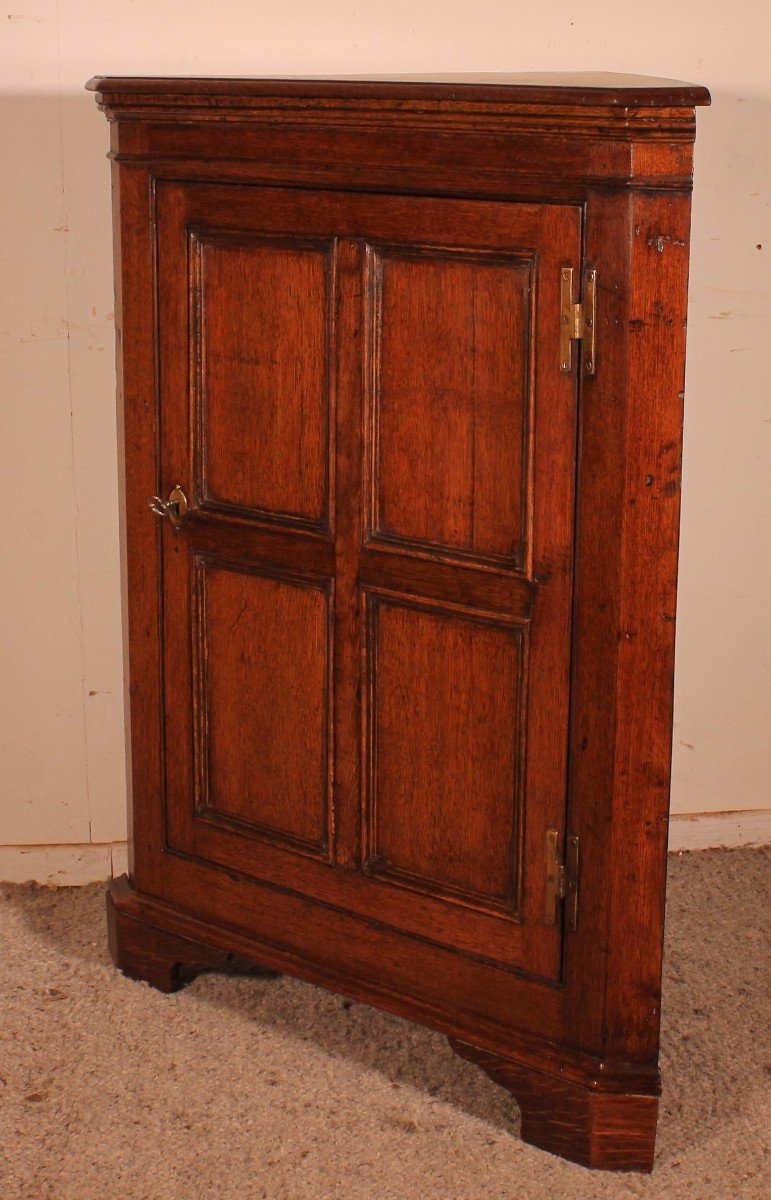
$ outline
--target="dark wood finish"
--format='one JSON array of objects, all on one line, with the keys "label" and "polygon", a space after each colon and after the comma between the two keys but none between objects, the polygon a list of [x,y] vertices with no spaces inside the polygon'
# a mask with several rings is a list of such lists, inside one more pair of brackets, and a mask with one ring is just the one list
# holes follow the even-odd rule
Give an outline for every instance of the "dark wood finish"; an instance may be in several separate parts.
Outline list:
[{"label": "dark wood finish", "polygon": [[[114,884],[109,903],[113,957],[129,973],[168,988],[179,978],[176,963],[222,965],[233,952],[432,1025],[519,1098],[525,1139],[593,1167],[651,1169],[659,1085],[657,1062],[668,788],[693,104],[709,102],[703,88],[638,78],[429,77],[421,80],[92,80],[113,127],[119,392],[125,474],[124,541],[132,723],[131,883]],[[596,375],[559,371],[560,267],[598,270]],[[575,931],[545,920],[547,828],[580,838],[579,916]],[[181,531],[154,516],[144,502],[181,484],[191,508]]]},{"label": "dark wood finish", "polygon": [[397,74],[306,78],[269,78],[93,77],[86,85],[87,89],[116,100],[120,95],[135,103],[141,96],[158,103],[160,97],[174,97],[178,106],[184,98],[205,108],[206,102],[253,98],[300,98],[307,102],[331,100],[368,99],[381,103],[391,100],[474,101],[486,103],[529,103],[537,106],[571,104],[587,106],[595,102],[601,107],[689,107],[711,103],[706,87],[669,79],[609,72],[547,73],[449,73],[404,75]]}]

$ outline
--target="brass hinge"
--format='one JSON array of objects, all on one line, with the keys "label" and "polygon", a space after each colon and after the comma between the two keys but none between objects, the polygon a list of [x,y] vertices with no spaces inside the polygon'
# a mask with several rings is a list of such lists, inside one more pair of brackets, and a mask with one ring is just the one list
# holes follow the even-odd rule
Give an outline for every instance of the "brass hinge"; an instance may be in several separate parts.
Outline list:
[{"label": "brass hinge", "polygon": [[564,373],[571,373],[573,368],[573,341],[581,341],[583,346],[582,367],[584,376],[593,376],[595,372],[596,292],[596,268],[586,268],[583,272],[583,297],[580,301],[573,298],[574,268],[562,266],[560,287],[560,370]]},{"label": "brass hinge", "polygon": [[556,925],[558,902],[564,901],[564,928],[569,931],[575,931],[577,924],[579,856],[579,840],[577,836],[568,836],[564,863],[559,859],[559,834],[557,829],[550,827],[546,835],[546,893],[544,919],[546,925]]}]

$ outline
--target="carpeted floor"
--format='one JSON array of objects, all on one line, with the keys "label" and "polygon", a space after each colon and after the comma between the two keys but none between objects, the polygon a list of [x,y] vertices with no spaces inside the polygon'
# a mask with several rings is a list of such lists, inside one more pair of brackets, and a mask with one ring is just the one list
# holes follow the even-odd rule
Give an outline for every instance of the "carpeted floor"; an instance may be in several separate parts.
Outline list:
[{"label": "carpeted floor", "polygon": [[285,977],[267,979],[207,974],[171,998],[122,977],[107,961],[102,887],[53,890],[2,885],[0,996],[0,1200],[487,1200],[597,1200],[620,1197],[695,1200],[736,1200],[771,1196],[768,1150],[771,1072],[768,1061],[769,991],[768,909],[770,852],[747,850],[685,854],[671,861],[662,1059],[665,1085],[654,1176],[593,1174],[519,1142],[516,1104],[477,1069],[452,1054],[441,1036]]}]

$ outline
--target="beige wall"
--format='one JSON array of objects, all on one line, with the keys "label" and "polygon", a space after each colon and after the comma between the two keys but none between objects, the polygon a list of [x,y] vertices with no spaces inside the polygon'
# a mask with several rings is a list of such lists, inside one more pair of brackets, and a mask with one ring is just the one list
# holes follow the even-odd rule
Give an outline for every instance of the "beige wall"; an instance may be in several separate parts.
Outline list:
[{"label": "beige wall", "polygon": [[695,0],[649,0],[636,14],[615,0],[570,5],[552,0],[395,0],[390,5],[370,0],[219,0],[88,2],[84,0],[15,0],[0,17],[0,249],[3,285],[0,300],[0,562],[0,875],[56,873],[44,865],[68,852],[100,874],[125,835],[116,485],[108,130],[82,84],[92,73],[251,74],[443,70],[620,70],[684,78],[711,86],[715,107],[699,112],[690,309],[673,804],[678,814],[710,814],[709,819],[678,821],[674,842],[687,846],[771,836],[771,692],[771,545],[769,489],[771,414],[766,353],[771,241],[771,83],[767,64],[771,19],[765,0],[740,0],[720,8]]}]

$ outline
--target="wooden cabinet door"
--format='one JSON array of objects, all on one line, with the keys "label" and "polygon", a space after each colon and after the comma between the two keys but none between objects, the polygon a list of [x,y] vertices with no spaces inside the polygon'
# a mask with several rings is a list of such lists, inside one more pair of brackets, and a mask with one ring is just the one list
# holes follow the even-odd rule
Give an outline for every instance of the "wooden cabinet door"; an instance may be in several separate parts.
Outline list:
[{"label": "wooden cabinet door", "polygon": [[167,521],[162,543],[167,842],[169,847],[462,952],[553,980],[560,972],[559,926],[544,923],[546,831],[565,828],[577,383],[558,369],[559,269],[580,262],[580,213],[578,207],[162,182],[157,184],[157,251],[162,487],[184,489],[190,512],[178,531]]}]

